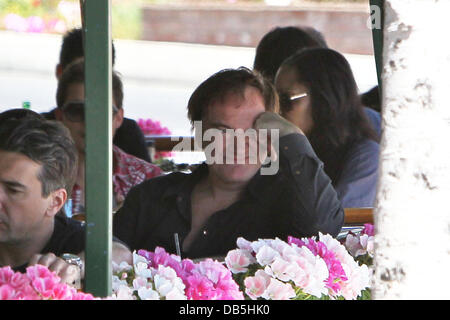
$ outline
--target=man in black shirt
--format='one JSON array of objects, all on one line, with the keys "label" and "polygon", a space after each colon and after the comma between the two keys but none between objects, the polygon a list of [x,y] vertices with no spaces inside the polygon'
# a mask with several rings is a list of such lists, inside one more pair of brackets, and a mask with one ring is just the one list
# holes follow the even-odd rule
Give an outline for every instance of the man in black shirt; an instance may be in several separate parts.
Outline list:
[{"label": "man in black shirt", "polygon": [[[60,213],[75,179],[76,173],[77,152],[69,133],[65,127],[57,122],[44,120],[37,115],[33,117],[30,110],[27,115],[17,118],[10,111],[6,119],[0,113],[0,185],[0,266],[11,266],[14,270],[23,272],[27,265],[42,264],[58,274],[64,282],[73,283],[79,273],[75,267],[58,258],[62,253],[67,253],[83,255],[85,240],[85,228],[80,222],[69,219]],[[124,261],[131,262],[131,252],[122,243],[113,242],[113,259],[118,262]]]},{"label": "man in black shirt", "polygon": [[[182,256],[192,258],[224,255],[236,246],[236,238],[243,237],[250,241],[260,238],[281,238],[286,240],[287,236],[303,237],[316,235],[320,232],[337,236],[343,224],[344,213],[330,180],[323,170],[323,165],[317,157],[307,139],[299,129],[278,115],[278,98],[271,84],[260,76],[245,68],[221,71],[210,77],[195,90],[188,103],[188,114],[192,124],[201,120],[203,133],[211,129],[216,130],[215,142],[226,138],[226,133],[221,137],[221,132],[255,129],[258,133],[270,129],[272,146],[267,148],[260,142],[259,149],[262,155],[256,163],[250,160],[251,142],[246,143],[242,149],[218,148],[207,157],[207,164],[203,164],[191,174],[176,173],[146,181],[129,192],[124,204],[114,217],[113,234],[133,249],[154,250],[158,245],[171,252],[176,253],[175,233],[178,237]],[[267,173],[267,166],[261,163],[268,157],[277,164],[275,172]],[[245,150],[245,163],[212,161],[230,158],[236,160]],[[209,147],[203,143],[205,154]],[[276,141],[276,131],[280,139]]]}]

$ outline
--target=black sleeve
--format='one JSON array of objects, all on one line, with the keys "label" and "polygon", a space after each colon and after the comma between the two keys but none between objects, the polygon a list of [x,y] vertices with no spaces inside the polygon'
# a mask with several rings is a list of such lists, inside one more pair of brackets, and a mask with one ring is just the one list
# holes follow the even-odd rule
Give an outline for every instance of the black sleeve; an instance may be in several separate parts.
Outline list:
[{"label": "black sleeve", "polygon": [[140,128],[136,122],[132,119],[124,118],[123,122],[119,129],[117,130],[113,140],[113,143],[118,147],[127,153],[144,160],[150,163],[151,161],[145,141],[145,138]]},{"label": "black sleeve", "polygon": [[113,236],[120,240],[128,246],[131,250],[135,249],[136,242],[135,240],[137,232],[138,227],[137,223],[140,212],[140,195],[139,188],[136,187],[131,189],[127,195],[123,205],[113,216]]},{"label": "black sleeve", "polygon": [[344,211],[329,178],[324,171],[323,167],[323,163],[319,160],[306,137],[300,134],[290,134],[280,139],[280,165],[285,176],[294,189],[294,211],[290,220],[292,231],[296,231],[302,234],[314,235],[319,232],[326,233],[336,236],[340,231],[344,221]]}]

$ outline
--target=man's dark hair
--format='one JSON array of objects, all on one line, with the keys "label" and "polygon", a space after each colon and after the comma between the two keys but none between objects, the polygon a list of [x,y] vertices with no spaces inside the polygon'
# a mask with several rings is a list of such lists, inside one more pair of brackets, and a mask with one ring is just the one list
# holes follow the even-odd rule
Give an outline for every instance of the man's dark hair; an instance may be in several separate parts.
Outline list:
[{"label": "man's dark hair", "polygon": [[0,128],[0,150],[8,152],[13,152],[22,154],[34,161],[42,166],[37,178],[42,184],[42,197],[48,197],[50,193],[61,188],[65,189],[69,196],[75,182],[77,171],[77,153],[75,145],[68,130],[61,124],[55,121],[26,117],[21,119],[9,119],[2,121]]},{"label": "man's dark hair", "polygon": [[33,111],[29,109],[21,108],[13,108],[15,109],[10,109],[0,113],[0,127],[2,122],[6,120],[10,120],[14,119],[18,120],[27,118],[44,119],[44,117],[38,113]]},{"label": "man's dark hair", "polygon": [[[283,62],[281,68],[295,71],[297,82],[302,84],[307,88],[310,99],[310,107],[314,126],[308,137],[315,152],[324,164],[324,169],[333,182],[338,181],[338,176],[342,169],[347,151],[357,142],[363,139],[379,140],[368,119],[361,104],[356,83],[350,65],[343,55],[336,51],[324,48],[311,48],[300,51]],[[280,107],[282,115],[291,110],[292,105],[282,98]],[[284,97],[287,93],[279,92],[280,96]]]},{"label": "man's dark hair", "polygon": [[[71,63],[79,58],[84,57],[83,33],[82,29],[78,28],[74,28],[69,31],[64,35],[62,43],[60,52],[59,63],[63,70]],[[112,43],[112,64],[114,67],[115,59],[115,52],[114,43]]]},{"label": "man's dark hair", "polygon": [[276,27],[263,36],[258,45],[256,51],[253,68],[265,76],[273,83],[278,69],[284,60],[298,51],[305,48],[318,47],[326,48],[327,46],[325,39],[320,32],[313,28],[309,27],[303,27],[290,26],[286,27]]},{"label": "man's dark hair", "polygon": [[246,87],[253,87],[257,89],[263,98],[266,111],[278,112],[279,108],[278,96],[275,89],[271,83],[260,74],[244,67],[236,69],[225,69],[215,73],[197,87],[191,96],[188,103],[188,116],[192,125],[196,121],[201,121],[208,107],[218,101],[223,101],[227,98],[229,94],[235,94],[239,95],[243,98]]},{"label": "man's dark hair", "polygon": [[[64,71],[58,83],[57,91],[56,95],[57,107],[61,108],[64,104],[66,102],[67,92],[70,85],[78,83],[84,83],[85,81],[84,59],[82,59],[74,62],[69,65]],[[122,81],[118,72],[112,70],[112,87],[113,95],[116,105],[115,105],[118,109],[122,109],[123,99],[123,85]]]}]

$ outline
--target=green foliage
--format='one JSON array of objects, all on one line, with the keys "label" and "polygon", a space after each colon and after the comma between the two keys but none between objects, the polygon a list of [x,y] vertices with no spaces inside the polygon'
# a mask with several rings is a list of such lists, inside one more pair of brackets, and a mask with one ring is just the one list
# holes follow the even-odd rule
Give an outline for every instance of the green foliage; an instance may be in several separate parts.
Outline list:
[{"label": "green foliage", "polygon": [[141,7],[132,1],[128,2],[114,2],[112,6],[112,37],[115,39],[119,38],[126,39],[140,39],[142,31],[141,12]]}]

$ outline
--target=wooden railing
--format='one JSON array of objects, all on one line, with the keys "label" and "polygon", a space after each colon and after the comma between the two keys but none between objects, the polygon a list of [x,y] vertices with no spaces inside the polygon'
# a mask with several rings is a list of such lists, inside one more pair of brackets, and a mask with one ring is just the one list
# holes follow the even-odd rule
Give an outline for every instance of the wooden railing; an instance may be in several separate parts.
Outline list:
[{"label": "wooden railing", "polygon": [[194,138],[190,136],[160,136],[146,135],[145,138],[148,147],[154,147],[156,152],[157,151],[172,151],[172,149],[184,139],[190,140],[189,141],[191,146],[191,150],[194,150]]},{"label": "wooden railing", "polygon": [[345,208],[344,211],[345,212],[344,225],[362,225],[366,223],[370,223],[373,224],[374,222],[373,214],[374,208],[367,207],[369,208]]}]

